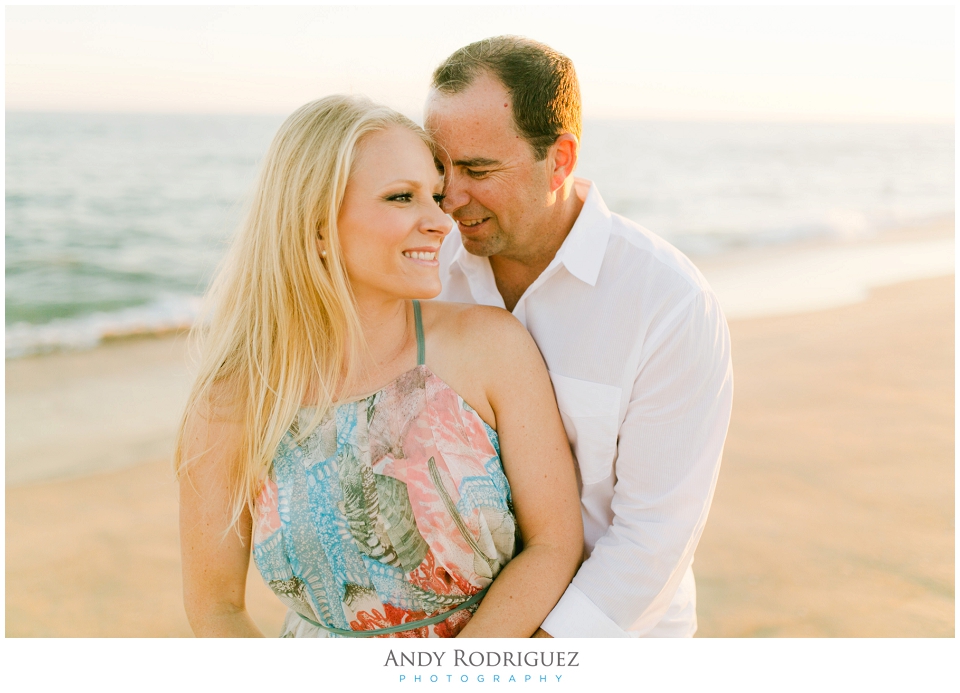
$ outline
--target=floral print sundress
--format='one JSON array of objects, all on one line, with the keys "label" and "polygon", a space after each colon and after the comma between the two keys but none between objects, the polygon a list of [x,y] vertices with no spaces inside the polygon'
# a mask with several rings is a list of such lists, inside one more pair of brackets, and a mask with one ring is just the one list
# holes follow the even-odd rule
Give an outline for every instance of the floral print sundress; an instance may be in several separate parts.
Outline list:
[{"label": "floral print sundress", "polygon": [[256,503],[253,557],[264,580],[289,608],[280,637],[453,637],[465,626],[490,583],[518,549],[519,543],[509,484],[503,471],[497,435],[462,398],[425,365],[420,302],[414,301],[419,364],[379,391],[362,399],[336,404],[307,438],[297,444],[297,431],[311,419],[311,411],[304,408],[282,440]]}]

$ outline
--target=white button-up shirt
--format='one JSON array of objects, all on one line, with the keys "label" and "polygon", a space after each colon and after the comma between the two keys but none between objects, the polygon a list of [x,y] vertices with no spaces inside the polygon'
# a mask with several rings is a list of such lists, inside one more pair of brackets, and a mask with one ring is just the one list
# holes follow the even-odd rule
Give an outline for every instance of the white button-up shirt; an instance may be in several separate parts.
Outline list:
[{"label": "white button-up shirt", "polygon": [[[695,587],[691,566],[712,499],[731,410],[733,386],[729,333],[717,299],[696,267],[674,247],[644,228],[608,210],[594,185],[577,179],[577,192],[585,201],[579,217],[550,264],[525,292],[512,312],[534,337],[548,368],[566,431],[578,465],[585,539],[584,563],[542,627],[554,637],[692,636],[696,629]],[[441,247],[442,300],[504,307],[488,259],[467,254],[455,229]]]}]

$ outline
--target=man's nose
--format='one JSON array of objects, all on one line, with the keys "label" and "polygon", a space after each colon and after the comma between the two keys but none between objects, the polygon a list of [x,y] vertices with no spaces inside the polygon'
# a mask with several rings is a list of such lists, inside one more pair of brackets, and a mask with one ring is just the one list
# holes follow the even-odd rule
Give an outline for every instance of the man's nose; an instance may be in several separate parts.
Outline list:
[{"label": "man's nose", "polygon": [[465,183],[464,177],[449,169],[446,176],[442,208],[445,213],[451,214],[458,209],[466,205],[470,200]]}]

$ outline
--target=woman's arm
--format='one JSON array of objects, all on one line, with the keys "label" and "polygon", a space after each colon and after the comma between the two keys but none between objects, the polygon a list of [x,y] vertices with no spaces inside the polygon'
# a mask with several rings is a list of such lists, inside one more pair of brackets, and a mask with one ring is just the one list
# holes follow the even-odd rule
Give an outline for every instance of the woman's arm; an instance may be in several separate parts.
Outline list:
[{"label": "woman's arm", "polygon": [[573,459],[546,368],[533,340],[517,320],[505,312],[480,309],[484,312],[483,345],[473,344],[471,351],[487,380],[487,397],[495,415],[505,473],[510,483],[516,515],[523,541],[523,550],[499,573],[477,611],[458,637],[529,637],[535,632],[567,588],[582,558],[583,530]]},{"label": "woman's arm", "polygon": [[197,637],[264,637],[245,610],[246,577],[249,563],[252,520],[248,510],[241,516],[238,528],[228,528],[231,516],[228,480],[237,459],[240,425],[209,412],[194,414],[187,423],[188,434],[184,442],[183,458],[186,463],[180,477],[180,527],[184,604],[189,623]]}]

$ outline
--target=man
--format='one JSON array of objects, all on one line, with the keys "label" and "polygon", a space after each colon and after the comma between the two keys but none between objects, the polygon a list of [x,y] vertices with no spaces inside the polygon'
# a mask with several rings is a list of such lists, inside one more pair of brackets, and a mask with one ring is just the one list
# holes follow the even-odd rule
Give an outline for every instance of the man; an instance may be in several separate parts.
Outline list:
[{"label": "man", "polygon": [[695,585],[691,566],[712,498],[731,409],[732,377],[728,328],[716,299],[701,274],[684,255],[651,232],[607,210],[595,186],[574,176],[581,133],[580,92],[573,65],[567,57],[533,40],[508,36],[483,40],[458,50],[436,69],[425,113],[425,126],[436,137],[445,174],[444,209],[458,224],[441,249],[442,299],[504,307],[519,318],[537,342],[551,375],[564,424],[578,464],[585,535],[584,563],[539,632],[540,637],[692,636],[696,629]]}]

